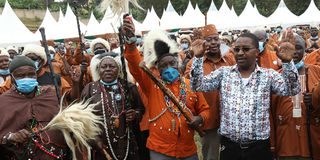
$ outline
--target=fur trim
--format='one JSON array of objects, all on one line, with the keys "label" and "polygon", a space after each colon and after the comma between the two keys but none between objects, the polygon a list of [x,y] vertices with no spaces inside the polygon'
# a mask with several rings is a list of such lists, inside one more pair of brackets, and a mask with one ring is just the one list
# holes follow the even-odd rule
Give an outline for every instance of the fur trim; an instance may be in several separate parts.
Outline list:
[{"label": "fur trim", "polygon": [[10,59],[10,56],[6,49],[2,48],[0,48],[0,56],[8,56]]},{"label": "fur trim", "polygon": [[12,50],[13,50],[18,53],[19,53],[18,49],[10,45],[10,47],[9,45],[6,49],[7,51]]},{"label": "fur trim", "polygon": [[119,16],[123,14],[121,13],[128,13],[129,11],[129,1],[134,6],[142,10],[144,9],[138,4],[138,0],[103,0],[99,6],[100,11],[104,11],[106,10],[108,6],[112,6],[112,12],[114,15],[118,15]]},{"label": "fur trim", "polygon": [[106,52],[110,52],[110,47],[109,42],[101,38],[96,38],[98,39],[95,39],[91,42],[90,47],[92,53],[94,53],[94,46],[99,43],[104,45],[108,51]]},{"label": "fur trim", "polygon": [[26,45],[24,48],[24,51],[22,53],[23,56],[25,56],[29,54],[29,53],[33,53],[40,57],[40,58],[44,60],[44,64],[48,63],[47,62],[47,59],[45,51],[43,47],[39,45],[29,44],[30,45]]},{"label": "fur trim", "polygon": [[[106,58],[110,58],[114,59],[117,63],[119,68],[119,77],[123,79],[122,65],[121,58],[119,53],[111,52],[117,54],[117,56],[116,57],[112,57],[105,54],[103,54],[95,55],[92,59],[90,63],[90,69],[93,80],[94,81],[99,81],[101,78],[99,74],[99,67],[102,60]],[[127,78],[129,82],[134,82],[133,79],[132,75],[130,73],[128,68],[128,64],[126,60],[125,64],[126,63]]]},{"label": "fur trim", "polygon": [[191,45],[192,41],[191,42],[191,38],[189,34],[182,34],[180,37],[179,41],[178,42],[181,46],[181,42],[183,39],[187,39],[188,40],[190,45]]},{"label": "fur trim", "polygon": [[170,48],[169,52],[174,55],[178,55],[179,51],[178,46],[176,42],[169,38],[168,34],[164,31],[159,29],[157,29],[150,31],[145,37],[143,41],[144,41],[144,59],[143,59],[145,62],[147,67],[150,68],[155,67],[155,64],[158,59],[156,52],[155,46],[155,42],[158,40],[165,42]]},{"label": "fur trim", "polygon": [[136,36],[138,36],[142,37],[142,32],[138,30],[136,30],[135,33]]},{"label": "fur trim", "polygon": [[56,53],[55,49],[51,46],[48,46],[49,53],[51,51],[55,53]]}]

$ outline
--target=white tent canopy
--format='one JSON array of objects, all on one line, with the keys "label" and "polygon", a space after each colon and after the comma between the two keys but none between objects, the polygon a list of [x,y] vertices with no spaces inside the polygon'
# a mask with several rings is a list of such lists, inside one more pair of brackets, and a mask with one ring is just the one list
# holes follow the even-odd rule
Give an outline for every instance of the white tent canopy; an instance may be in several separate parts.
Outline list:
[{"label": "white tent canopy", "polygon": [[257,7],[253,7],[250,1],[247,1],[247,3],[243,11],[240,16],[236,19],[237,21],[237,27],[242,28],[247,28],[264,25],[267,19],[263,16],[259,14],[258,10],[255,8]]},{"label": "white tent canopy", "polygon": [[170,0],[169,1],[167,7],[165,11],[162,16],[160,23],[161,28],[164,29],[172,29],[184,27],[182,25],[182,19],[175,10],[172,5],[170,1]]},{"label": "white tent canopy", "polygon": [[7,0],[6,2],[1,16],[0,23],[0,47],[6,47],[9,45],[21,46],[26,44],[29,43],[33,43],[40,44],[40,39],[37,39],[35,35],[24,25],[16,15]]},{"label": "white tent canopy", "polygon": [[155,29],[161,27],[159,26],[160,20],[155,11],[153,7],[152,7],[150,12],[148,12],[145,19],[142,24],[142,28],[143,26],[142,30],[150,30]]},{"label": "white tent canopy", "polygon": [[117,29],[120,25],[120,20],[118,15],[114,15],[112,12],[110,7],[107,7],[105,14],[100,24],[100,28],[102,28],[101,32],[100,33],[100,34],[111,33],[118,32]]},{"label": "white tent canopy", "polygon": [[286,6],[283,0],[281,0],[278,7],[275,11],[271,16],[267,18],[267,25],[277,25],[281,24],[285,26],[288,26],[294,24],[299,23],[300,20],[299,20],[298,16],[294,15]]},{"label": "white tent canopy", "polygon": [[203,15],[198,7],[198,5],[197,4],[195,9],[194,9],[190,1],[189,2],[188,6],[183,16],[182,17],[182,27],[184,28],[197,27],[204,26],[205,24],[205,19],[204,15]]},{"label": "white tent canopy", "polygon": [[[56,20],[53,17],[50,12],[48,8],[47,9],[47,10],[44,18],[41,25],[40,26],[40,27],[44,27],[45,28],[46,38],[46,39],[50,40],[48,39],[54,39],[58,38],[57,35],[57,31],[56,29],[58,28],[58,24]],[[41,39],[41,35],[39,31],[39,28],[36,33],[35,33],[38,38]]]},{"label": "white tent canopy", "polygon": [[305,12],[301,15],[300,14],[299,19],[301,24],[306,23],[314,23],[314,22],[318,23],[320,22],[319,15],[320,17],[320,12],[316,6],[314,1],[312,0],[309,5],[309,6]]},{"label": "white tent canopy", "polygon": [[87,31],[85,35],[85,36],[89,36],[101,34],[100,32],[102,29],[99,23],[92,12],[91,11],[91,15],[87,26]]}]

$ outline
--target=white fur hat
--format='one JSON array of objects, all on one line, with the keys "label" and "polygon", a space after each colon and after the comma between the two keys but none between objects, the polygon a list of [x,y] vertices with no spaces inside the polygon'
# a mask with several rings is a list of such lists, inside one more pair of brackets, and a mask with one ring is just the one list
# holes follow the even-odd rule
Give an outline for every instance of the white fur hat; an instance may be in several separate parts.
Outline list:
[{"label": "white fur hat", "polygon": [[10,56],[6,49],[2,48],[0,48],[0,56],[6,56],[10,57]]},{"label": "white fur hat", "polygon": [[9,45],[6,49],[7,51],[12,50],[14,50],[17,54],[19,52],[18,49],[10,45],[10,47]]},{"label": "white fur hat", "polygon": [[190,44],[192,43],[191,38],[189,34],[182,34],[180,37],[179,41],[178,42],[181,46],[181,40],[186,39],[188,40]]},{"label": "white fur hat", "polygon": [[94,47],[95,45],[100,43],[101,44],[105,46],[108,51],[107,52],[111,51],[110,50],[110,46],[109,42],[101,38],[96,38],[98,39],[95,39],[91,42],[90,47],[92,53],[94,53]]},{"label": "white fur hat", "polygon": [[49,53],[51,51],[55,53],[56,53],[55,49],[53,48],[55,47],[49,46],[48,47]]},{"label": "white fur hat", "polygon": [[155,65],[158,60],[162,56],[167,54],[171,54],[175,56],[178,56],[178,52],[179,52],[178,46],[176,42],[169,38],[168,34],[164,31],[159,29],[156,29],[151,31],[145,36],[144,41],[144,60],[146,64],[147,67],[150,68],[155,67]]},{"label": "white fur hat", "polygon": [[138,30],[136,30],[135,33],[136,36],[138,36],[142,37],[142,32]]},{"label": "white fur hat", "polygon": [[22,55],[25,56],[29,54],[29,53],[33,53],[40,57],[40,58],[44,60],[44,64],[48,63],[47,62],[47,59],[45,51],[43,47],[39,45],[29,44],[30,45],[26,45],[24,48]]},{"label": "white fur hat", "polygon": [[[124,78],[123,75],[124,77],[122,70],[122,64],[120,56],[120,54],[115,52],[108,52],[100,54],[94,56],[91,61],[90,64],[90,69],[93,79],[93,81],[99,81],[101,78],[99,72],[100,63],[101,63],[103,59],[107,58],[111,58],[116,61],[117,65],[118,63],[119,70],[119,74],[120,78]],[[133,82],[133,78],[129,71],[127,64],[126,62],[126,64],[127,78],[129,82]]]}]

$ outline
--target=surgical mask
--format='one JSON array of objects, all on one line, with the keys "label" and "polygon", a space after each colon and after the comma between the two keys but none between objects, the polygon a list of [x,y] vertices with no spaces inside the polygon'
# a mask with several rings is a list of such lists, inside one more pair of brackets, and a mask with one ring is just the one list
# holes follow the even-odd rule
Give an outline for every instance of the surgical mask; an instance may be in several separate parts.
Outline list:
[{"label": "surgical mask", "polygon": [[270,34],[268,32],[266,35],[268,39],[270,35]]},{"label": "surgical mask", "polygon": [[9,58],[9,61],[12,62],[12,60],[13,59]]},{"label": "surgical mask", "polygon": [[54,60],[54,54],[50,54],[51,61],[53,58]]},{"label": "surgical mask", "polygon": [[188,44],[186,43],[185,43],[181,44],[181,45],[183,49],[187,49],[188,48]]},{"label": "surgical mask", "polygon": [[36,71],[38,71],[39,67],[39,62],[38,61],[34,61],[35,67],[36,67]]},{"label": "surgical mask", "polygon": [[297,69],[297,70],[301,68],[303,65],[304,67],[304,62],[302,61],[298,62],[300,63],[295,64],[295,65]]},{"label": "surgical mask", "polygon": [[264,50],[264,45],[263,47],[264,43],[265,42],[259,42],[259,49],[261,54]]},{"label": "surgical mask", "polygon": [[86,50],[87,54],[91,54],[91,49],[90,48]]},{"label": "surgical mask", "polygon": [[318,36],[314,37],[311,36],[310,39],[313,40],[318,40]]},{"label": "surgical mask", "polygon": [[25,93],[29,93],[34,90],[34,89],[38,84],[37,80],[34,78],[22,78],[24,79],[15,80],[17,85],[17,88],[20,92]]},{"label": "surgical mask", "polygon": [[281,32],[281,28],[277,28],[277,32],[280,33]]},{"label": "surgical mask", "polygon": [[233,32],[228,32],[228,36],[229,34],[231,37],[232,33]]},{"label": "surgical mask", "polygon": [[10,73],[9,69],[6,70],[0,69],[0,75],[6,75],[10,74]]},{"label": "surgical mask", "polygon": [[273,34],[274,34],[274,31],[270,32]]},{"label": "surgical mask", "polygon": [[179,77],[179,73],[177,69],[170,67],[168,68],[163,71],[162,71],[161,75],[162,79],[168,81],[168,82],[172,82],[178,78]]},{"label": "surgical mask", "polygon": [[67,51],[65,47],[64,48],[64,53],[66,53],[66,51]]},{"label": "surgical mask", "polygon": [[137,38],[136,40],[136,44],[139,45],[141,41],[141,38]]},{"label": "surgical mask", "polygon": [[105,82],[102,80],[100,80],[101,83],[107,86],[109,86],[117,84],[117,80],[114,81],[110,83]]}]

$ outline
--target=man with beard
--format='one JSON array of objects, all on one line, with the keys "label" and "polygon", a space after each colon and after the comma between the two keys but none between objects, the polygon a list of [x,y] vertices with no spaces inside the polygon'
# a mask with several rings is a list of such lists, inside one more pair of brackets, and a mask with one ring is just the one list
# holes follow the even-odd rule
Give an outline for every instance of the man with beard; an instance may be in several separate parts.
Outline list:
[{"label": "man with beard", "polygon": [[[201,137],[202,148],[202,152],[204,159],[211,160],[218,160],[220,140],[220,136],[219,136],[217,131],[220,123],[219,116],[220,101],[219,100],[219,91],[214,91],[212,92],[207,92],[203,94],[210,108],[210,112],[209,116],[208,125],[204,128],[206,133],[205,137]],[[204,75],[207,75],[214,71],[223,66],[230,66],[235,64],[234,56],[231,52],[224,56],[222,56],[220,49],[220,41],[218,32],[216,29],[215,25],[211,24],[211,25],[204,26],[201,30],[203,36],[205,41],[204,46],[205,44],[205,52],[204,59],[203,63]],[[190,69],[193,62],[192,58],[188,64],[187,63],[187,68],[185,73],[185,77],[189,80],[190,74]]]}]

